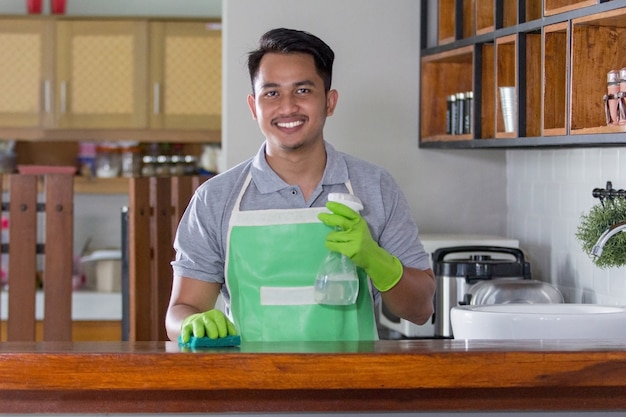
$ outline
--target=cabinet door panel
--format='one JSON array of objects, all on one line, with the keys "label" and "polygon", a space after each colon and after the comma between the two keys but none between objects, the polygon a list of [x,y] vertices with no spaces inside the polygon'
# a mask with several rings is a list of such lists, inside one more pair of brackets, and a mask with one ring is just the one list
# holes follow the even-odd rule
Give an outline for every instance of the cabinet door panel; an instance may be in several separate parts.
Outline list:
[{"label": "cabinet door panel", "polygon": [[58,127],[66,128],[147,128],[147,87],[145,82],[147,70],[147,22],[141,21],[59,21],[57,28],[57,91]]},{"label": "cabinet door panel", "polygon": [[221,31],[212,29],[210,24],[203,22],[151,22],[151,107],[150,128],[181,129],[207,129],[213,130],[221,128]]},{"label": "cabinet door panel", "polygon": [[52,26],[50,22],[43,20],[18,20],[1,19],[0,27],[0,127],[38,127],[46,124],[52,120],[51,94],[50,85],[51,56],[50,48]]}]

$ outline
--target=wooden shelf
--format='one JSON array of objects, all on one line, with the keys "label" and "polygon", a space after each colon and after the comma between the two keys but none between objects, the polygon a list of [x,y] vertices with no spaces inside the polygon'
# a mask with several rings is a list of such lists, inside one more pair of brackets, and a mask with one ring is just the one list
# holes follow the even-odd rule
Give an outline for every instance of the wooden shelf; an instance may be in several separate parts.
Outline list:
[{"label": "wooden shelf", "polygon": [[543,45],[544,53],[542,62],[545,81],[543,88],[543,113],[542,128],[544,136],[564,135],[568,133],[567,110],[568,105],[567,86],[568,82],[567,71],[569,60],[568,50],[569,28],[568,23],[562,22],[544,27]]},{"label": "wooden shelf", "polygon": [[455,0],[441,0],[439,3],[439,33],[438,38],[440,44],[450,43],[455,41],[456,36],[456,29],[457,25],[455,19],[457,15],[455,12]]},{"label": "wooden shelf", "polygon": [[29,141],[124,141],[157,142],[198,143],[221,143],[221,130],[176,130],[166,129],[162,130],[156,129],[51,129],[25,128],[4,128],[0,127],[0,137]]},{"label": "wooden shelf", "polygon": [[[447,102],[446,97],[461,91],[473,91],[472,69],[474,61],[473,45],[451,51],[422,58],[422,83],[421,106],[422,110],[421,135],[431,141],[436,141],[438,136],[443,136],[446,131],[445,125],[446,121],[436,116],[446,113]],[[455,140],[462,140],[463,138],[453,135],[449,135]]]},{"label": "wooden shelf", "polygon": [[[626,141],[626,125],[606,126],[603,95],[607,93],[606,75],[609,70],[618,70],[626,66],[626,58],[622,52],[626,47],[626,8],[622,2],[526,0],[522,10],[518,1],[473,1],[440,1],[440,44],[422,50],[421,79],[420,146],[430,148],[499,148],[542,147],[623,146]],[[470,135],[450,135],[446,128],[446,96],[458,91],[473,91],[473,127]],[[515,90],[515,132],[505,132],[498,89],[503,86],[513,86]],[[475,22],[460,21],[449,13],[466,13],[469,2],[474,5]],[[446,22],[446,36],[442,36],[441,19]],[[469,30],[464,26],[469,24],[475,29]],[[448,39],[453,32],[454,40]]]},{"label": "wooden shelf", "polygon": [[[128,194],[128,185],[129,179],[124,177],[110,178],[87,178],[79,176],[74,176],[74,192],[78,194]],[[9,175],[2,175],[2,189],[7,190],[9,186]]]},{"label": "wooden shelf", "polygon": [[[608,71],[613,69],[618,70],[626,66],[626,57],[623,52],[626,48],[626,6],[624,8],[602,13],[593,14],[572,20],[572,60],[571,83],[571,133],[591,128],[595,129],[606,125],[604,106],[602,98],[607,92],[606,76]],[[606,131],[614,131],[612,126]],[[593,49],[590,45],[597,45]]]},{"label": "wooden shelf", "polygon": [[599,2],[596,0],[579,0],[575,1],[571,0],[544,0],[544,13],[546,16],[553,15],[594,5]]},{"label": "wooden shelf", "polygon": [[495,28],[495,2],[492,0],[476,0],[476,6],[475,10],[476,16],[476,34],[481,34],[488,33],[492,32]]},{"label": "wooden shelf", "polygon": [[[128,194],[129,190],[129,178],[124,177],[108,178],[96,178],[98,177],[87,178],[79,176],[74,176],[74,192],[77,194]],[[2,178],[3,191],[8,189],[8,175],[3,175]]]},{"label": "wooden shelf", "polygon": [[124,177],[110,178],[88,178],[77,176],[74,180],[74,191],[78,194],[128,194],[129,186],[129,179]]},{"label": "wooden shelf", "polygon": [[[518,83],[518,48],[517,35],[510,35],[496,39],[496,50],[495,54],[496,66],[495,94],[496,100],[495,108],[496,112],[496,138],[507,137],[511,137],[511,134],[505,131],[504,116],[503,118],[501,94],[499,94],[500,88],[509,87],[513,87],[515,90],[516,103],[515,101],[515,115],[520,107],[518,103],[521,92]],[[518,132],[519,125],[515,123],[515,132]]]},{"label": "wooden shelf", "polygon": [[600,135],[589,131],[585,131],[575,135],[557,136],[530,137],[518,138],[514,137],[502,138],[471,139],[462,141],[454,140],[447,141],[442,138],[438,141],[421,142],[420,147],[425,148],[468,149],[484,149],[486,148],[497,149],[549,148],[616,147],[622,147],[626,146],[626,135],[619,133],[608,134],[604,133]]}]

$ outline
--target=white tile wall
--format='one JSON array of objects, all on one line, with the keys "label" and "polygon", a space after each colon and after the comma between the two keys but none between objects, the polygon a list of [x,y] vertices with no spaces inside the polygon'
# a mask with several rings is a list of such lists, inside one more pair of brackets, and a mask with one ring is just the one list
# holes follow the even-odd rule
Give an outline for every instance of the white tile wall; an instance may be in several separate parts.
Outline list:
[{"label": "white tile wall", "polygon": [[615,189],[626,189],[626,149],[616,148],[592,148],[586,149],[507,150],[507,236],[518,238],[521,246],[526,252],[533,270],[533,277],[557,285],[562,292],[567,302],[578,302],[608,304],[626,304],[626,267],[603,269],[597,268],[582,250],[580,243],[575,236],[581,215],[588,212],[593,205],[599,204],[599,200],[592,197],[592,190],[599,187],[604,189],[607,181],[611,181]]}]

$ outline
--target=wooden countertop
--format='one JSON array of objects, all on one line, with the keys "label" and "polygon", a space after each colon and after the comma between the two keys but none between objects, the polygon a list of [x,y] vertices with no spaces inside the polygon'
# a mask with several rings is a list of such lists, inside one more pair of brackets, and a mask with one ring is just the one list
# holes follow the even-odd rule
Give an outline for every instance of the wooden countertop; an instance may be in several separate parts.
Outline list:
[{"label": "wooden countertop", "polygon": [[499,341],[417,340],[341,343],[243,343],[241,347],[182,352],[176,343],[154,342],[0,343],[0,412],[263,412],[461,410],[626,410],[626,340],[585,341]]}]

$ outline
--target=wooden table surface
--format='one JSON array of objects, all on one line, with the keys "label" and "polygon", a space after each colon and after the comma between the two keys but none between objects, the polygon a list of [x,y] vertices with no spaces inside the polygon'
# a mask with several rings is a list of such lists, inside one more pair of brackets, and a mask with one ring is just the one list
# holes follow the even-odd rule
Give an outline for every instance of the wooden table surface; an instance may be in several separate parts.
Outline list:
[{"label": "wooden table surface", "polygon": [[0,343],[0,412],[286,412],[467,410],[626,410],[626,340],[598,341],[498,341],[418,340],[366,342],[302,343],[243,343],[240,347],[187,351],[170,342],[152,342]]}]

